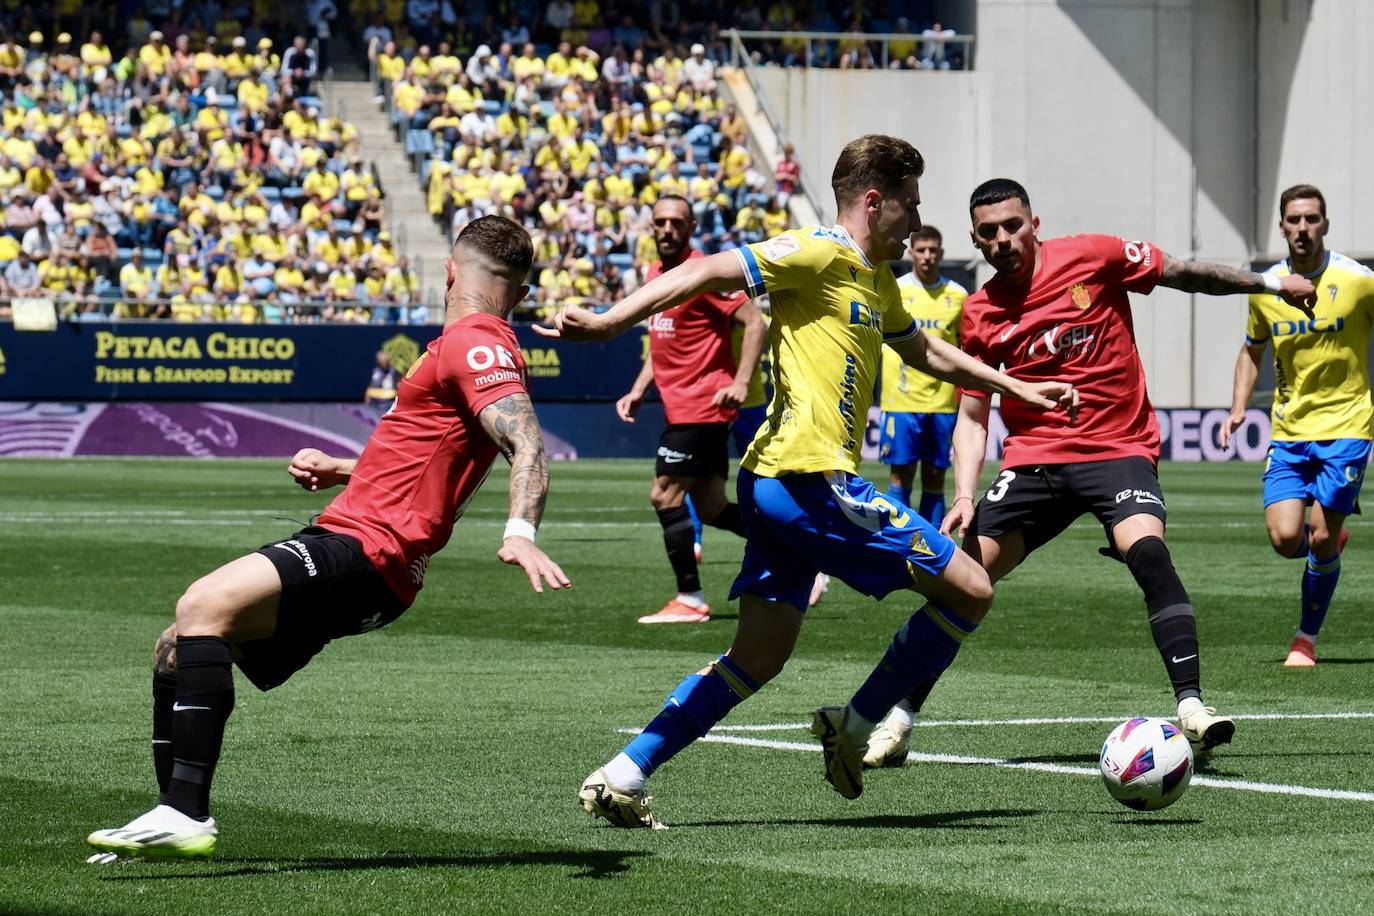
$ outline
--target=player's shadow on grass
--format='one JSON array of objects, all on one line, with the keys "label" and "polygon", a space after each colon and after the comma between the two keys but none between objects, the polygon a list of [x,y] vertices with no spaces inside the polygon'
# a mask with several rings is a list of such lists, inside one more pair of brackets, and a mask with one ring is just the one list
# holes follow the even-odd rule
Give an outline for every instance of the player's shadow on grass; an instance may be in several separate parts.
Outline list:
[{"label": "player's shadow on grass", "polygon": [[[124,881],[210,879],[309,872],[400,870],[443,868],[486,868],[516,866],[559,866],[582,869],[570,878],[608,879],[629,871],[630,860],[653,855],[644,851],[568,850],[460,854],[444,856],[392,854],[374,856],[281,858],[267,857],[225,858],[212,863],[158,863],[152,867],[178,869],[159,874],[149,874],[141,868],[139,874],[105,876],[105,880]],[[181,871],[179,866],[195,867],[196,871]]]},{"label": "player's shadow on grass", "polygon": [[1028,809],[993,809],[983,810],[933,813],[918,815],[874,815],[861,817],[752,820],[734,819],[671,823],[672,828],[757,826],[762,827],[804,826],[887,829],[941,829],[996,830],[1011,825],[979,822],[1034,817],[1044,812]]},{"label": "player's shadow on grass", "polygon": [[[1343,657],[1333,658],[1323,657],[1318,661],[1318,666],[1335,665],[1365,665],[1374,664],[1374,658],[1359,658]],[[1286,659],[1280,658],[1275,660],[1279,665]]]}]

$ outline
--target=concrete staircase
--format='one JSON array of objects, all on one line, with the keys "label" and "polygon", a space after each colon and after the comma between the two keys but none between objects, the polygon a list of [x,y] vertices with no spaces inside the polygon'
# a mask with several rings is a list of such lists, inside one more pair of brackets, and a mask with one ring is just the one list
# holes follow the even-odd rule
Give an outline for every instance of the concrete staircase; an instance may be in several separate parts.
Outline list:
[{"label": "concrete staircase", "polygon": [[362,158],[375,164],[385,196],[388,227],[400,253],[408,256],[419,277],[422,299],[427,303],[441,305],[445,282],[444,261],[450,249],[446,231],[439,228],[427,211],[425,195],[402,142],[395,138],[387,113],[375,99],[375,89],[356,67],[341,66],[337,70],[325,105],[358,128]]}]

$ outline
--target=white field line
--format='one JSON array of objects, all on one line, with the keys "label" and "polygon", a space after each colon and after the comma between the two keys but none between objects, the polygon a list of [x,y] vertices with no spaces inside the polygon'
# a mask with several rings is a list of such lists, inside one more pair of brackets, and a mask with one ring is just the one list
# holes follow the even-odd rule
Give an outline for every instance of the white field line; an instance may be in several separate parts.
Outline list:
[{"label": "white field line", "polygon": [[[931,720],[917,720],[914,727],[987,727],[1117,723],[1125,721],[1132,716],[1109,716],[1105,717],[1054,717],[1003,719]],[[1349,720],[1374,719],[1374,712],[1331,712],[1327,713],[1263,713],[1230,715],[1234,720]],[[719,732],[758,732],[806,730],[809,726],[803,723],[772,723],[768,724],[716,725],[713,730]],[[1173,718],[1170,714],[1159,718]]]},{"label": "white field line", "polygon": [[[1237,790],[1269,794],[1364,802],[1374,802],[1374,792],[1326,789],[1295,785],[1264,783],[1245,780],[1225,780],[1195,775],[1191,784],[1214,788]],[[968,765],[979,765],[1057,774],[1101,778],[1098,768],[1081,767],[986,757],[919,753],[913,752],[908,755],[908,762]],[[818,744],[750,738],[731,735],[708,734],[703,741],[789,751],[816,752],[822,750]]]},{"label": "white field line", "polygon": [[[1260,793],[1339,800],[1374,802],[1374,792],[1327,789],[1295,785],[1265,783],[1246,780],[1228,780],[1195,775],[1192,781],[1194,785]],[[908,762],[965,765],[978,765],[1075,776],[1100,777],[1099,769],[1001,758],[910,752]],[[798,723],[774,723],[751,725],[721,725],[714,728],[702,741],[768,749],[808,752],[820,751],[817,743],[752,738],[723,732],[803,731],[808,726]],[[997,727],[1065,724],[1097,724],[1123,722],[1127,716],[1107,717],[1052,717],[991,720],[927,720],[914,723],[919,727]],[[1349,720],[1374,719],[1374,712],[1334,712],[1330,713],[1260,713],[1233,715],[1236,720]],[[641,728],[619,728],[617,733],[638,734]]]}]

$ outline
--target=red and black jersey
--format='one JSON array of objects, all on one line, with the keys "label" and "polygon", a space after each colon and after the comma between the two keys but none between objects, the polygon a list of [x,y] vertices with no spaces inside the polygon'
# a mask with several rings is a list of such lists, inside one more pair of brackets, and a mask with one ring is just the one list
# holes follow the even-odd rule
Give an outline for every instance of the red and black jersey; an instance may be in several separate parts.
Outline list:
[{"label": "red and black jersey", "polygon": [[517,340],[508,322],[488,313],[472,313],[452,323],[430,344],[399,385],[397,400],[371,436],[345,490],[330,504],[318,521],[321,527],[356,537],[384,580],[408,606],[415,600],[432,556],[448,542],[457,519],[486,476],[499,450],[477,421],[481,410],[503,397],[527,391],[526,369]]},{"label": "red and black jersey", "polygon": [[[1080,391],[1081,405],[1073,426],[1065,410],[1047,411],[1011,398],[1001,399],[1002,417],[1008,429],[1003,465],[1007,467],[1069,463],[1142,456],[1157,462],[1161,440],[1135,341],[1128,292],[1149,293],[1162,275],[1164,254],[1149,242],[1124,240],[1107,235],[1082,235],[1046,241],[1040,245],[1040,263],[1027,288],[1015,286],[997,275],[965,302],[961,330],[962,347],[970,354],[1024,382],[1065,381]],[[986,397],[985,392],[967,391],[970,395]]]}]

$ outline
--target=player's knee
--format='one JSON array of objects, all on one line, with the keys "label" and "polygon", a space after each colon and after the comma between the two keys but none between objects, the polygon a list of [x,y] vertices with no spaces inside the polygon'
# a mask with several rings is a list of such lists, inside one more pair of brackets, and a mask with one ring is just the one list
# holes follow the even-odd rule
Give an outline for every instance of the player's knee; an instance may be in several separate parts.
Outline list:
[{"label": "player's knee", "polygon": [[[1337,551],[1338,537],[1329,528],[1323,525],[1314,525],[1311,529],[1309,535],[1309,548],[1312,553],[1320,557],[1325,557],[1333,554]],[[1298,545],[1294,543],[1294,550]]]},{"label": "player's knee", "polygon": [[226,614],[222,603],[213,589],[204,584],[204,580],[199,580],[190,586],[177,602],[176,609],[176,628],[178,632],[194,635],[223,635]]},{"label": "player's knee", "polygon": [[967,581],[961,583],[957,594],[942,602],[960,616],[972,623],[979,623],[985,617],[992,607],[994,595],[993,586],[985,571],[978,567],[975,574],[967,577]]},{"label": "player's knee", "polygon": [[682,505],[684,501],[683,493],[675,487],[665,486],[656,479],[651,487],[650,496],[651,503],[656,510],[660,511]]},{"label": "player's knee", "polygon": [[1291,557],[1301,546],[1303,538],[1303,529],[1292,530],[1276,525],[1268,525],[1267,529],[1270,542],[1275,552],[1284,557]]},{"label": "player's knee", "polygon": [[780,674],[790,656],[790,652],[783,652],[769,646],[754,646],[744,650],[738,647],[732,647],[729,653],[730,659],[751,678],[760,687]]}]

